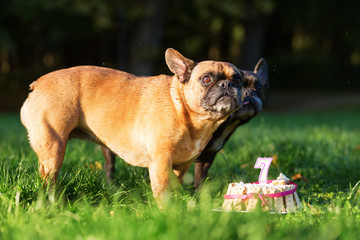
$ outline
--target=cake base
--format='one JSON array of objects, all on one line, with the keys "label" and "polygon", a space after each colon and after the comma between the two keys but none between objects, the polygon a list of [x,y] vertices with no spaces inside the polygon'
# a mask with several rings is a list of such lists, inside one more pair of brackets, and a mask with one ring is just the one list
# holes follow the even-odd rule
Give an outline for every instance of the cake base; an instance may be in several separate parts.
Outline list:
[{"label": "cake base", "polygon": [[262,211],[273,213],[285,213],[297,211],[302,208],[299,198],[296,192],[297,186],[296,184],[290,181],[282,173],[277,180],[270,180],[265,184],[259,184],[258,182],[245,184],[246,183],[230,183],[228,189],[227,193],[224,197],[225,199],[222,207],[222,211],[250,212],[254,211],[258,207],[260,207]]},{"label": "cake base", "polygon": [[[219,208],[212,209],[212,211],[221,212],[229,212],[244,213],[254,213],[254,211],[245,211],[229,210],[223,209],[223,207],[217,207]],[[290,213],[295,213],[299,211],[300,210],[295,210],[297,211],[285,212],[271,212],[269,211],[265,213],[274,214],[279,214],[284,215]]]}]

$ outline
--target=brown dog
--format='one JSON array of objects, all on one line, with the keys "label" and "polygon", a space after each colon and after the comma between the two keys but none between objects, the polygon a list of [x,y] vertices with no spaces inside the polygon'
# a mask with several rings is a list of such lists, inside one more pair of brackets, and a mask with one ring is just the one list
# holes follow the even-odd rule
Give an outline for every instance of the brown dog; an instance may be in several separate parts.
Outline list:
[{"label": "brown dog", "polygon": [[[217,128],[208,144],[195,161],[194,187],[198,189],[207,176],[209,168],[211,167],[217,153],[221,150],[232,134],[238,127],[247,123],[259,113],[262,111],[263,103],[265,97],[264,92],[269,86],[268,67],[266,62],[264,59],[260,59],[253,71],[240,70],[243,76],[244,97],[244,101],[243,105],[240,109],[233,113]],[[115,160],[116,156],[107,147],[103,146],[102,147],[103,154],[105,158],[105,164],[104,166],[106,174],[106,178],[111,182],[113,180],[115,171]]]},{"label": "brown dog", "polygon": [[30,143],[39,159],[41,177],[55,181],[62,164],[68,139],[73,138],[88,139],[105,146],[127,162],[135,166],[148,167],[152,190],[155,198],[160,199],[168,188],[170,175],[172,168],[180,181],[192,162],[203,150],[218,126],[233,112],[242,106],[242,77],[238,69],[230,63],[210,61],[196,63],[184,57],[173,49],[168,49],[165,55],[166,63],[175,76],[137,77],[128,73],[106,68],[91,66],[82,66],[56,71],[43,76],[29,86],[32,91],[21,109],[21,120],[28,131]]}]

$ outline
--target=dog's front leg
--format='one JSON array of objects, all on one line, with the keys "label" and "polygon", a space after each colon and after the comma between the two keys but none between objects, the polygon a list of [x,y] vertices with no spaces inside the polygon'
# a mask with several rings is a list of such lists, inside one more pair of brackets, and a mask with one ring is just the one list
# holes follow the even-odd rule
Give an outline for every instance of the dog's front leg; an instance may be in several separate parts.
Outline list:
[{"label": "dog's front leg", "polygon": [[200,187],[208,176],[208,170],[211,166],[214,160],[217,153],[210,150],[202,153],[195,162],[195,166],[194,170],[195,174],[194,179],[194,185],[195,189],[199,189]]},{"label": "dog's front leg", "polygon": [[196,161],[195,163],[194,172],[194,185],[195,189],[200,189],[198,188],[202,185],[204,178],[205,180],[204,174],[203,167],[204,169],[205,162],[200,161]]},{"label": "dog's front leg", "polygon": [[171,162],[169,158],[167,157],[163,157],[162,159],[160,158],[151,161],[149,165],[149,173],[151,185],[154,197],[157,201],[158,202],[160,207],[163,207],[166,202],[166,194],[169,190],[169,178],[171,171]]}]

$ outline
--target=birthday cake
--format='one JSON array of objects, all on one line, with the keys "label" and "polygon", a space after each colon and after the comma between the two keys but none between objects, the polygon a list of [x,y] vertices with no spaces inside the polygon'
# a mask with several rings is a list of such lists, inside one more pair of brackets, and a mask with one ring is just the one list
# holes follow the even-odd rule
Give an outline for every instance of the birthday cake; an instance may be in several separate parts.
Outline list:
[{"label": "birthday cake", "polygon": [[253,183],[230,183],[228,188],[222,208],[223,210],[234,211],[245,211],[247,212],[254,211],[258,204],[260,205],[262,210],[277,213],[284,213],[296,211],[302,207],[298,196],[296,192],[297,185],[289,180],[282,172],[276,180],[270,180],[265,183],[261,183],[257,182]]}]

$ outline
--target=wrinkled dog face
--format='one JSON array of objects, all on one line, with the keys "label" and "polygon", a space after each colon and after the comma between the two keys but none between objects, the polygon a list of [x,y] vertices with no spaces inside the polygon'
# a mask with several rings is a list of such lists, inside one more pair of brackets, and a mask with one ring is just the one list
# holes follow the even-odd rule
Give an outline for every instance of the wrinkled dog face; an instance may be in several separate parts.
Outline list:
[{"label": "wrinkled dog face", "polygon": [[200,105],[204,110],[221,117],[226,115],[240,108],[242,104],[242,76],[237,68],[233,65],[229,63],[208,61],[197,64],[191,74],[189,85],[193,85],[186,91],[191,91],[191,89],[199,89],[202,94],[197,96],[200,101]]},{"label": "wrinkled dog face", "polygon": [[264,98],[263,90],[263,87],[258,78],[257,75],[252,72],[248,71],[243,71],[244,75],[244,99],[242,108],[239,110],[239,114],[238,115],[242,114],[243,116],[247,116],[251,117],[262,111],[262,102]]},{"label": "wrinkled dog face", "polygon": [[173,72],[182,84],[181,88],[186,102],[186,106],[193,112],[199,113],[203,117],[207,116],[210,118],[219,119],[235,111],[241,107],[242,103],[242,83],[243,79],[239,70],[233,65],[227,62],[205,61],[198,63],[186,58],[174,49],[168,49],[165,54],[165,58],[170,70]]},{"label": "wrinkled dog face", "polygon": [[243,82],[244,90],[244,96],[243,105],[241,109],[236,112],[236,118],[242,120],[253,117],[262,111],[263,103],[265,98],[264,93],[265,89],[269,87],[268,76],[268,69],[267,64],[264,59],[260,59],[254,70],[255,71],[242,71],[244,78],[244,84]]}]

